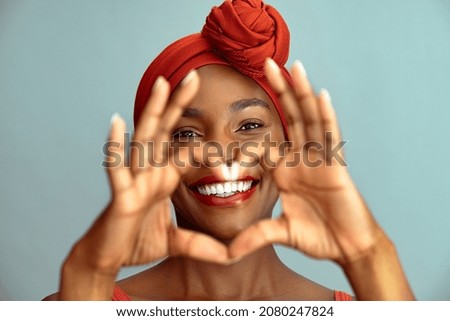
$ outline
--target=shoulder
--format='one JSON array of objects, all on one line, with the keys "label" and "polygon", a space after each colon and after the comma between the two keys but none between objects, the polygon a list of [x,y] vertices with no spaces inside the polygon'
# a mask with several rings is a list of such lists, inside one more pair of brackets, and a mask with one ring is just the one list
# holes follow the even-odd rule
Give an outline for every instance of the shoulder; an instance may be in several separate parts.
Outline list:
[{"label": "shoulder", "polygon": [[281,293],[270,298],[270,300],[280,300],[303,301],[331,301],[335,300],[335,291],[313,281],[291,270],[286,275],[286,272],[280,280],[279,284],[278,293]]},{"label": "shoulder", "polygon": [[[136,301],[144,300],[147,301],[171,300],[175,297],[181,299],[179,296],[179,284],[175,287],[173,286],[172,281],[167,275],[155,266],[136,274],[130,276],[124,279],[118,280],[116,284],[115,292],[122,290],[131,300]],[[170,289],[176,288],[178,293],[173,293]],[[144,283],[147,286],[143,286]]]}]

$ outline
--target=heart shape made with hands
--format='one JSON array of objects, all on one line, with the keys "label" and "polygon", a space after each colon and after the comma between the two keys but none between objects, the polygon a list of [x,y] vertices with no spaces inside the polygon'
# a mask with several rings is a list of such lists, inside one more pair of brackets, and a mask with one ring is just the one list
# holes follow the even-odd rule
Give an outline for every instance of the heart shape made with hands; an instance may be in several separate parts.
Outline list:
[{"label": "heart shape made with hands", "polygon": [[[279,158],[271,172],[280,192],[283,208],[281,217],[260,221],[240,232],[232,242],[227,246],[210,236],[175,227],[170,221],[169,198],[176,188],[181,177],[189,170],[188,166],[181,168],[172,162],[167,167],[138,166],[139,158],[131,154],[131,169],[124,166],[116,166],[108,170],[114,198],[122,209],[117,210],[126,216],[149,204],[156,208],[156,203],[164,204],[159,210],[163,215],[144,215],[134,221],[126,232],[129,238],[135,238],[131,247],[138,243],[143,245],[134,248],[135,252],[127,261],[129,265],[141,261],[140,256],[147,251],[157,253],[143,257],[154,260],[169,255],[179,255],[224,264],[236,261],[264,246],[275,243],[287,245],[313,257],[340,260],[349,259],[371,247],[375,242],[380,230],[352,181],[344,163],[339,163],[343,158],[343,150],[336,151],[337,158],[329,159],[326,148],[308,150],[315,160],[321,160],[320,164],[312,166],[302,163],[297,166],[287,166],[311,142],[324,146],[339,146],[341,139],[336,117],[328,92],[323,90],[315,94],[300,62],[295,63],[291,71],[293,88],[288,84],[274,60],[266,59],[265,72],[272,88],[277,93],[287,120],[287,134],[292,144],[287,154]],[[199,78],[196,72],[190,72],[183,81],[177,92],[169,100],[170,84],[162,77],[158,78],[136,129],[134,140],[140,142],[164,142],[170,140],[171,132],[183,112],[183,108],[193,99],[199,87]],[[124,146],[123,134],[126,130],[124,120],[115,119],[111,131],[111,141],[119,142],[118,146]],[[188,152],[185,148],[179,155],[181,159],[188,159]],[[164,155],[163,150],[155,150],[154,155]],[[118,153],[125,160],[125,154],[122,148]],[[235,175],[232,168],[230,173],[222,176]],[[141,226],[154,226],[147,230]],[[160,248],[152,249],[157,242]],[[141,224],[148,219],[151,224]],[[155,185],[148,182],[160,182]],[[140,231],[136,237],[136,228]]]},{"label": "heart shape made with hands", "polygon": [[[317,95],[310,85],[303,65],[297,60],[290,74],[284,66],[288,58],[290,37],[288,28],[280,14],[272,7],[259,0],[243,0],[239,1],[226,1],[220,6],[212,9],[201,32],[181,39],[168,47],[155,59],[143,76],[137,92],[134,117],[137,126],[136,140],[160,142],[169,140],[167,131],[175,125],[182,112],[182,107],[188,105],[198,88],[198,77],[188,70],[197,69],[200,65],[217,64],[228,65],[256,81],[275,103],[276,108],[282,122],[284,133],[293,143],[292,151],[302,151],[304,143],[313,142],[325,146],[328,132],[334,133],[332,145],[339,144],[340,136],[335,114],[327,91],[323,90]],[[170,227],[169,252],[173,255],[184,255],[224,264],[234,261],[268,244],[279,243],[296,248],[310,256],[336,259],[362,249],[353,244],[369,245],[373,232],[373,220],[344,168],[340,165],[290,168],[281,163],[273,172],[273,177],[279,188],[283,207],[283,214],[275,219],[260,221],[244,230],[227,246],[209,236],[191,231]],[[164,174],[149,170],[148,181],[165,182],[182,173],[160,169]],[[178,88],[175,97],[167,105],[170,88]],[[127,179],[113,179],[119,184],[127,186]],[[164,190],[169,196],[175,188],[176,178],[173,186]],[[166,219],[163,225],[165,229],[169,229]]]},{"label": "heart shape made with hands", "polygon": [[[231,264],[239,260],[263,247],[275,244],[281,244],[298,250],[311,257],[339,261],[348,260],[371,247],[376,239],[378,228],[370,213],[351,180],[345,168],[333,166],[291,168],[287,166],[279,166],[272,171],[272,175],[279,187],[282,204],[282,213],[279,217],[261,220],[241,231],[230,243],[226,245],[211,237],[195,232],[189,232],[181,242],[176,254],[188,256],[221,264]],[[226,180],[233,181],[239,177],[239,169],[236,162],[230,167],[222,166],[222,177]],[[285,158],[286,163],[291,159]]]}]

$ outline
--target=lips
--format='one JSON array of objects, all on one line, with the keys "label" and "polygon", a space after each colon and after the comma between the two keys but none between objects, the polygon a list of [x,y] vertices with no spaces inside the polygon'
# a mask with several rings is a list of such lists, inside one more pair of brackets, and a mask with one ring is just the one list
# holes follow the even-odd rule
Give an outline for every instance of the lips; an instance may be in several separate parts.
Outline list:
[{"label": "lips", "polygon": [[221,179],[214,176],[207,176],[190,185],[189,188],[197,199],[204,204],[210,206],[232,206],[240,204],[249,198],[255,190],[255,187],[260,181],[250,176],[243,177],[234,181],[224,181]]}]

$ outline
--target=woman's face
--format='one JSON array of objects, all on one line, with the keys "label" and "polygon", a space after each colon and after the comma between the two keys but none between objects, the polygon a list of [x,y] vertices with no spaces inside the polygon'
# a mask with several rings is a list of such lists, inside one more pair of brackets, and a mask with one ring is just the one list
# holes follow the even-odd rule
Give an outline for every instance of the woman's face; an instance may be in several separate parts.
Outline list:
[{"label": "woman's face", "polygon": [[[261,163],[264,146],[268,146],[269,140],[279,145],[284,139],[282,125],[276,109],[265,91],[251,79],[226,66],[210,65],[198,69],[200,80],[200,90],[191,104],[185,111],[174,130],[175,145],[190,149],[190,153],[195,155],[199,165],[189,169],[172,197],[176,213],[178,226],[206,233],[224,241],[231,240],[239,232],[262,218],[269,218],[278,196],[277,187],[270,174],[269,168]],[[233,160],[241,162],[240,172],[237,180],[227,181],[217,175],[219,163],[228,163]]]}]

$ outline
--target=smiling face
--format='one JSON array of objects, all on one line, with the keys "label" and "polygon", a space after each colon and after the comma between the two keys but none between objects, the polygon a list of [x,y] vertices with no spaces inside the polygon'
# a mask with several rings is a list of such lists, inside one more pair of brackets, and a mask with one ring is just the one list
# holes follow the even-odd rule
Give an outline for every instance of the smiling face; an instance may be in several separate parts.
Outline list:
[{"label": "smiling face", "polygon": [[[198,69],[200,80],[200,90],[175,127],[174,138],[179,141],[181,146],[192,147],[196,159],[200,161],[200,166],[190,169],[182,179],[179,186],[172,196],[176,214],[178,226],[202,232],[225,241],[230,240],[239,232],[262,218],[269,218],[278,197],[278,190],[267,168],[254,160],[263,155],[264,137],[270,133],[271,141],[279,144],[284,141],[283,128],[277,112],[272,102],[264,90],[251,79],[226,66],[208,65]],[[241,167],[238,179],[233,181],[225,181],[217,176],[212,168],[220,162],[229,162],[233,160],[243,161],[252,166]]]}]

